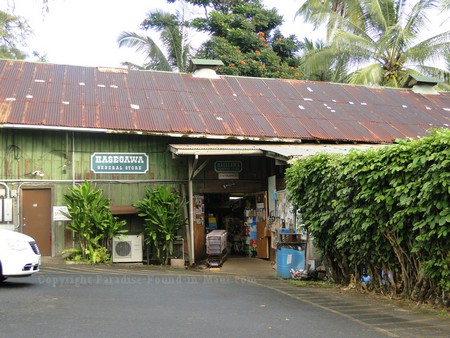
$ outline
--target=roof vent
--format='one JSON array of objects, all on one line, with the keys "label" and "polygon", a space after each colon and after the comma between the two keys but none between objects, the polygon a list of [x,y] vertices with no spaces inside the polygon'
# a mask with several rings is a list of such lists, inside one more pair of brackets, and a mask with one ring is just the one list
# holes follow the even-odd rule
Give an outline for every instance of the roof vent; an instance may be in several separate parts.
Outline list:
[{"label": "roof vent", "polygon": [[410,74],[407,79],[404,87],[408,88],[412,88],[415,93],[426,94],[440,94],[434,88],[437,84],[443,81],[439,79],[434,77],[428,77],[414,74]]},{"label": "roof vent", "polygon": [[189,70],[192,72],[194,77],[214,79],[221,77],[215,72],[219,67],[224,65],[222,61],[220,60],[197,59],[191,59]]}]

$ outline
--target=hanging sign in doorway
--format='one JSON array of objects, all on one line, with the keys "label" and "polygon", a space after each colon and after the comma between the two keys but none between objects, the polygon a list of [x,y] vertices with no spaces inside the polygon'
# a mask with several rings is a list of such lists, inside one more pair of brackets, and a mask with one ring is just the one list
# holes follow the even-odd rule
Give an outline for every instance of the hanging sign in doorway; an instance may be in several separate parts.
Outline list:
[{"label": "hanging sign in doorway", "polygon": [[215,172],[220,173],[238,173],[242,171],[242,162],[240,161],[215,161],[214,166]]},{"label": "hanging sign in doorway", "polygon": [[232,179],[236,180],[239,179],[239,173],[232,173],[234,172],[228,173],[229,172],[225,173],[218,173],[218,179],[221,180],[228,179]]},{"label": "hanging sign in doorway", "polygon": [[143,174],[147,172],[149,167],[148,159],[148,155],[144,153],[95,153],[91,155],[91,170],[95,173],[99,173],[110,174],[114,173],[125,174]]}]

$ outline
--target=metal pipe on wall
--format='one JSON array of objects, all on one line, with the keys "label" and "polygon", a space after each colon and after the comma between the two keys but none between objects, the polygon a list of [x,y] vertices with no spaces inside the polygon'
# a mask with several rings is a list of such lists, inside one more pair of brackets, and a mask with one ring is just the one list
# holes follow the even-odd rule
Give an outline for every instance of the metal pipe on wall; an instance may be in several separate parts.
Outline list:
[{"label": "metal pipe on wall", "polygon": [[8,185],[6,183],[2,182],[0,182],[0,184],[4,186],[5,188],[5,197],[11,197],[10,195],[10,191]]},{"label": "metal pipe on wall", "polygon": [[193,194],[193,184],[192,180],[193,164],[193,160],[189,158],[188,165],[188,188],[189,204],[188,202],[189,208],[189,216],[190,238],[188,250],[189,252],[189,261],[190,265],[194,265],[195,264],[194,247],[194,217]]},{"label": "metal pipe on wall", "polygon": [[72,150],[71,154],[72,170],[72,185],[75,186],[75,138],[73,130],[72,132]]}]

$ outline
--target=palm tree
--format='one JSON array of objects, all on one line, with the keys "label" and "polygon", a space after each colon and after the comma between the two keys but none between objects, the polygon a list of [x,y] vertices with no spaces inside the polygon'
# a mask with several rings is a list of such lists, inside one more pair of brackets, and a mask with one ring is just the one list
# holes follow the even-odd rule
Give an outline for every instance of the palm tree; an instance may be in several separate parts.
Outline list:
[{"label": "palm tree", "polygon": [[316,28],[325,23],[327,30],[327,41],[331,38],[335,30],[338,26],[339,22],[342,17],[349,17],[351,14],[351,22],[359,22],[360,25],[365,23],[361,22],[362,14],[361,0],[306,0],[297,12],[295,16],[302,16],[306,22],[313,24],[314,28]]},{"label": "palm tree", "polygon": [[[303,41],[300,42],[300,49],[302,52],[301,59],[303,60],[313,56],[315,54],[322,51],[325,46],[325,42],[321,40],[314,41],[305,37]],[[307,69],[301,69],[305,80],[319,81],[323,81],[327,82],[334,81],[333,77],[333,73],[331,69],[331,65],[329,63],[328,67],[324,67],[313,72],[309,73]]]},{"label": "palm tree", "polygon": [[425,27],[427,10],[435,8],[439,1],[431,0],[420,0],[411,8],[405,5],[405,0],[361,0],[360,5],[362,10],[359,18],[348,6],[349,12],[342,16],[329,9],[320,8],[320,12],[324,19],[324,13],[328,13],[328,17],[333,18],[335,23],[333,35],[326,46],[306,59],[303,65],[309,72],[321,70],[323,65],[339,65],[345,69],[349,70],[341,81],[356,84],[401,87],[409,74],[416,73],[426,75],[449,74],[436,66],[450,49],[450,30],[420,41],[418,37]]},{"label": "palm tree", "polygon": [[165,51],[150,37],[131,32],[122,32],[117,39],[119,47],[125,47],[134,48],[138,52],[144,52],[146,56],[145,64],[141,66],[128,62],[122,63],[131,68],[140,69],[167,71],[175,71],[186,72],[188,65],[188,59],[190,51],[190,46],[187,40],[185,30],[186,25],[182,16],[178,11],[176,15],[158,10],[147,13],[147,17],[141,25],[141,28],[146,30],[153,29],[160,34],[160,39],[165,49]]},{"label": "palm tree", "polygon": [[119,35],[118,39],[118,43],[119,47],[124,47],[135,48],[136,51],[145,53],[146,55],[145,63],[142,65],[138,65],[127,61],[121,64],[124,65],[131,69],[148,70],[171,71],[171,67],[166,57],[163,52],[152,38],[132,32],[128,32],[124,31]]}]

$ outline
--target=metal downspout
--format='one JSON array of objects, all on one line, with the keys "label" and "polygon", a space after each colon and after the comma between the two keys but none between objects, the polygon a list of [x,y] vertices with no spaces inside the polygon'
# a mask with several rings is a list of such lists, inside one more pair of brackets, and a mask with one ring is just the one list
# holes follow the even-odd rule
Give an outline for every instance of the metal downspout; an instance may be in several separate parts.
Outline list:
[{"label": "metal downspout", "polygon": [[189,262],[190,266],[195,264],[194,243],[194,217],[193,194],[193,185],[192,181],[193,165],[193,160],[189,159],[188,164],[188,190],[189,204],[188,202],[189,208],[189,219],[190,241],[188,250],[189,252]]}]

